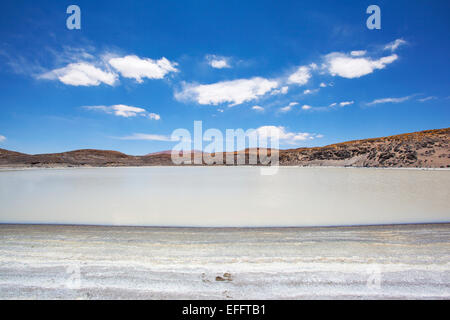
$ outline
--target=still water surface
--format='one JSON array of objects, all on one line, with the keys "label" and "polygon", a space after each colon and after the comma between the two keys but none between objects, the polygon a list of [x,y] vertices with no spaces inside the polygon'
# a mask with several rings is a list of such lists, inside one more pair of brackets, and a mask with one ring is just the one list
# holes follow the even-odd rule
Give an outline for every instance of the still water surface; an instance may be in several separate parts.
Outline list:
[{"label": "still water surface", "polygon": [[0,223],[79,224],[152,226],[236,226],[323,226],[406,223],[450,222],[450,170],[363,169],[359,168],[313,168],[281,167],[276,175],[270,176],[261,175],[258,167],[147,167],[143,168],[93,168],[17,170],[0,172]]}]

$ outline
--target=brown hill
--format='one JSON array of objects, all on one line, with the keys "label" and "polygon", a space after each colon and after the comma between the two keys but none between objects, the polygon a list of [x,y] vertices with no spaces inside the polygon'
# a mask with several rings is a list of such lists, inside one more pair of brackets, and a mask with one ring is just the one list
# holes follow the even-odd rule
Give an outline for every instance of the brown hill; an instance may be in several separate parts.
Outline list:
[{"label": "brown hill", "polygon": [[[349,166],[372,167],[408,167],[441,168],[450,167],[450,128],[445,129],[429,130],[392,136],[350,141],[321,147],[292,149],[279,151],[280,165],[321,166]],[[0,167],[63,167],[84,166],[97,167],[120,166],[138,166],[173,165],[170,152],[160,152],[142,156],[131,156],[115,151],[86,149],[60,153],[31,155],[7,150],[0,149]],[[244,154],[247,164],[250,155],[255,153],[259,154],[260,149],[247,149],[240,152]],[[192,158],[196,151],[186,155],[186,159]],[[237,157],[238,152],[232,152],[233,156]]]}]

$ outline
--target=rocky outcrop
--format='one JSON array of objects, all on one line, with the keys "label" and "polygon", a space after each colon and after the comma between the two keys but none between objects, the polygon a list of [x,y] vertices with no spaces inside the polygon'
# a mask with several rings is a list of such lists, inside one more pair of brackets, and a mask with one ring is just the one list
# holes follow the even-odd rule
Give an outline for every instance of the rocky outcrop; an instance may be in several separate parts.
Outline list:
[{"label": "rocky outcrop", "polygon": [[230,273],[224,273],[223,276],[216,276],[215,280],[218,281],[232,281],[232,277]]},{"label": "rocky outcrop", "polygon": [[312,165],[343,166],[378,167],[424,167],[441,168],[450,167],[450,128],[445,129],[430,130],[386,137],[351,141],[327,146],[319,148],[303,148],[288,150],[280,151],[280,163],[287,165]]}]

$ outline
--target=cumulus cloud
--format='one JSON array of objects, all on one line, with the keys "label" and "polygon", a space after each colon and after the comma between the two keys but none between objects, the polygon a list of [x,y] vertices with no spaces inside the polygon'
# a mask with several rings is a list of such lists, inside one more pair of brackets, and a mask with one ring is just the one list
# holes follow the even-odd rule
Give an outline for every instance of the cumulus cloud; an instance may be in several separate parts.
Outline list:
[{"label": "cumulus cloud", "polygon": [[312,108],[310,105],[303,105],[302,108],[302,110],[308,110]]},{"label": "cumulus cloud", "polygon": [[84,106],[84,109],[104,112],[108,114],[113,114],[113,115],[127,118],[131,117],[135,117],[139,115],[142,116],[146,116],[150,119],[155,120],[160,120],[160,115],[154,113],[150,113],[145,109],[137,107],[118,104],[120,105],[104,106]]},{"label": "cumulus cloud", "polygon": [[[8,64],[15,73],[24,74],[37,79],[58,80],[67,85],[78,86],[97,86],[103,83],[111,86],[118,82],[119,75],[128,78],[132,78],[141,83],[145,78],[156,79],[161,79],[171,72],[177,72],[177,63],[170,61],[164,57],[158,60],[154,60],[147,58],[141,58],[135,55],[118,56],[117,54],[109,52],[100,53],[95,47],[88,46],[84,48],[68,47],[63,47],[62,50],[57,50],[50,47],[43,48],[41,52],[34,54],[32,58],[17,53],[13,54],[0,49],[0,57],[4,56]],[[52,62],[53,67],[43,67]]]},{"label": "cumulus cloud", "polygon": [[326,87],[327,87],[327,84],[326,84],[322,82],[321,84],[320,82],[320,87],[323,87],[321,88]]},{"label": "cumulus cloud", "polygon": [[393,52],[399,47],[402,45],[405,45],[407,42],[405,40],[401,39],[396,39],[396,40],[388,44],[384,47],[384,50],[389,50]]},{"label": "cumulus cloud", "polygon": [[340,102],[339,105],[339,106],[343,107],[344,106],[350,105],[354,103],[354,101],[342,101],[344,102]]},{"label": "cumulus cloud", "polygon": [[252,107],[253,110],[258,111],[264,111],[264,108],[258,105],[256,105]]},{"label": "cumulus cloud", "polygon": [[292,144],[296,143],[300,141],[313,140],[313,139],[323,137],[322,135],[317,134],[313,133],[299,132],[291,132],[287,131],[285,127],[281,126],[261,126],[255,130],[259,137],[266,138],[270,137],[274,135],[278,135],[280,141],[283,142]]},{"label": "cumulus cloud", "polygon": [[230,62],[230,58],[221,56],[213,55],[207,55],[206,58],[208,64],[212,67],[217,69],[230,68],[231,68]]},{"label": "cumulus cloud", "polygon": [[338,76],[351,79],[352,78],[358,78],[365,75],[372,73],[375,69],[383,69],[389,64],[393,62],[399,58],[396,54],[389,55],[376,60],[366,57],[353,57],[346,54],[340,53],[330,53],[325,57],[326,63],[326,67],[331,75]]},{"label": "cumulus cloud", "polygon": [[63,68],[55,69],[38,76],[38,78],[43,79],[54,80],[58,80],[65,84],[75,86],[97,86],[103,83],[111,86],[114,85],[117,80],[117,74],[113,72],[107,71],[100,69],[92,64],[84,62],[78,63],[72,63]]},{"label": "cumulus cloud", "polygon": [[288,77],[288,83],[293,84],[301,85],[305,85],[309,80],[311,78],[310,67],[306,66],[299,66],[297,70]]},{"label": "cumulus cloud", "polygon": [[4,143],[2,142],[6,141],[6,137],[2,135],[0,135],[0,143]]},{"label": "cumulus cloud", "polygon": [[179,71],[175,68],[178,63],[171,62],[164,57],[158,60],[154,60],[149,58],[141,58],[135,55],[128,55],[124,57],[112,58],[108,60],[109,64],[120,73],[123,77],[127,78],[131,78],[135,79],[139,83],[143,83],[143,78],[156,79],[161,79],[165,77],[167,73]]},{"label": "cumulus cloud", "polygon": [[270,92],[279,86],[278,81],[257,77],[249,79],[240,79],[229,81],[224,81],[211,84],[195,85],[197,84],[184,84],[184,85],[181,91],[175,93],[175,98],[178,100],[191,100],[203,105],[216,105],[224,103],[228,103],[232,106],[241,104],[248,101],[254,100]]},{"label": "cumulus cloud", "polygon": [[403,97],[393,98],[388,98],[376,99],[372,102],[365,104],[369,106],[378,104],[391,103],[400,103],[408,100],[413,96],[407,96]]},{"label": "cumulus cloud", "polygon": [[291,110],[293,106],[299,105],[298,104],[298,102],[292,102],[287,105],[287,106],[280,108],[280,112],[287,112]]}]

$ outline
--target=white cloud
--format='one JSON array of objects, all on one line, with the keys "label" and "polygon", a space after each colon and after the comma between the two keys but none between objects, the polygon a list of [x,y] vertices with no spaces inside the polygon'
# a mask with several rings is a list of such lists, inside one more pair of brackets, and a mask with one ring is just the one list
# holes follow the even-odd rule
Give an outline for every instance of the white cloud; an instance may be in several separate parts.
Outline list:
[{"label": "white cloud", "polygon": [[278,87],[278,82],[274,80],[271,80],[259,77],[255,77],[250,79],[240,79],[229,81],[224,81],[211,84],[200,85],[192,84],[185,84],[181,91],[175,93],[175,98],[178,100],[192,100],[204,105],[216,105],[224,103],[230,103],[230,106],[238,105],[248,101],[254,100],[268,93]]},{"label": "white cloud", "polygon": [[171,62],[164,57],[158,60],[154,60],[149,58],[141,58],[135,55],[128,55],[128,56],[117,58],[112,58],[108,61],[111,66],[119,72],[123,77],[135,79],[139,84],[143,82],[142,78],[157,79],[161,79],[165,77],[165,75],[171,72],[175,72],[179,71],[175,67],[178,63]]},{"label": "white cloud", "polygon": [[356,51],[351,51],[350,55],[351,54],[353,56],[363,56],[367,53],[366,52],[365,50],[354,50]]},{"label": "white cloud", "polygon": [[2,142],[6,141],[6,137],[2,135],[0,135],[0,143],[4,143]]},{"label": "white cloud", "polygon": [[306,94],[304,95],[311,94],[315,93],[319,91],[319,89],[307,89],[306,91],[305,89],[303,93]]},{"label": "white cloud", "polygon": [[305,85],[309,80],[311,78],[310,67],[304,66],[300,66],[295,72],[290,75],[288,79],[288,83],[293,84],[301,85]]},{"label": "white cloud", "polygon": [[225,57],[221,56],[211,55],[207,55],[206,58],[208,64],[212,67],[217,69],[230,68],[231,68],[230,62],[230,58]]},{"label": "white cloud", "polygon": [[378,104],[389,103],[400,103],[408,100],[413,96],[405,96],[407,97],[391,98],[387,98],[377,99],[371,102],[366,104],[367,105],[369,106]]},{"label": "white cloud", "polygon": [[336,108],[334,107],[338,106],[342,107],[354,104],[354,101],[342,101],[344,102],[336,103],[332,103],[328,106],[321,106],[313,107],[309,105],[304,105],[302,106],[302,110],[321,111],[325,112],[326,111],[336,110]]},{"label": "white cloud", "polygon": [[292,144],[300,141],[311,140],[322,137],[324,136],[312,133],[298,132],[291,132],[287,131],[285,127],[281,126],[262,126],[254,130],[257,132],[258,136],[262,138],[266,138],[270,137],[274,135],[278,135],[280,141],[283,142]]},{"label": "white cloud", "polygon": [[423,98],[417,100],[421,102],[425,102],[431,100],[437,99],[437,97],[433,96],[430,96]]},{"label": "white cloud", "polygon": [[78,48],[66,46],[62,46],[62,50],[56,50],[49,46],[43,46],[39,52],[24,52],[5,50],[7,47],[0,48],[0,57],[6,58],[6,63],[14,73],[30,76],[37,79],[42,79],[59,80],[56,76],[51,74],[50,70],[56,69],[56,67],[50,69],[44,66],[51,62],[53,66],[67,66],[72,63],[78,63],[82,62],[89,63],[88,60],[94,60],[94,56],[88,52],[93,50],[88,46],[84,48]]},{"label": "white cloud", "polygon": [[148,116],[150,119],[155,120],[160,120],[161,118],[159,114],[153,113],[149,113]]},{"label": "white cloud", "polygon": [[353,101],[342,101],[344,102],[340,102],[339,104],[341,107],[353,104],[355,102]]},{"label": "white cloud", "polygon": [[405,40],[401,39],[396,39],[396,40],[388,44],[384,47],[384,50],[389,50],[393,52],[399,47],[399,46],[404,45],[407,43]]},{"label": "white cloud", "polygon": [[104,106],[84,106],[84,108],[88,110],[92,110],[101,111],[109,114],[113,114],[117,116],[126,117],[126,118],[133,117],[140,115],[142,116],[146,116],[150,119],[155,120],[160,120],[160,115],[154,113],[150,113],[145,109],[137,107],[118,104],[120,105]]},{"label": "white cloud", "polygon": [[288,86],[284,86],[279,89],[276,89],[272,90],[270,94],[272,95],[281,94],[286,94],[288,91]]},{"label": "white cloud", "polygon": [[95,51],[95,47],[87,45],[89,46],[80,47],[64,46],[63,45],[62,50],[57,50],[50,47],[46,47],[44,48],[46,55],[51,55],[52,62],[54,62],[59,65],[65,65],[71,63],[93,61],[96,59],[94,55]]},{"label": "white cloud", "polygon": [[258,105],[256,105],[252,107],[253,110],[260,111],[264,111],[264,108]]},{"label": "white cloud", "polygon": [[[281,142],[292,144],[297,143],[300,141],[305,141],[324,137],[320,134],[301,132],[291,132],[287,131],[285,127],[281,126],[262,126],[254,130],[260,138],[266,138],[273,136],[277,136]],[[170,137],[172,136],[155,134],[133,133],[135,134],[123,137],[118,137],[118,139],[125,140],[137,140],[160,141],[175,141]]]},{"label": "white cloud", "polygon": [[377,60],[373,60],[370,58],[364,57],[359,57],[355,58],[351,56],[341,53],[332,53],[325,56],[326,62],[326,66],[330,74],[334,76],[338,75],[345,78],[358,78],[365,75],[372,73],[375,69],[383,69],[389,64],[393,62],[398,59],[398,56],[395,54],[389,56],[383,57]]},{"label": "white cloud", "polygon": [[320,82],[320,87],[323,87],[321,88],[328,86],[326,84],[322,82],[321,84]]},{"label": "white cloud", "polygon": [[100,69],[89,63],[82,62],[78,63],[72,63],[63,68],[55,69],[46,73],[39,75],[38,78],[43,79],[54,80],[58,80],[65,84],[75,86],[97,86],[103,83],[107,84],[111,86],[117,81],[117,76],[114,72],[104,71]]},{"label": "white cloud", "polygon": [[298,102],[292,102],[287,105],[287,106],[280,108],[280,112],[287,112],[291,110],[293,106],[298,105]]},{"label": "white cloud", "polygon": [[135,133],[129,136],[121,137],[118,139],[125,140],[140,140],[159,141],[172,141],[171,136],[152,134]]}]

